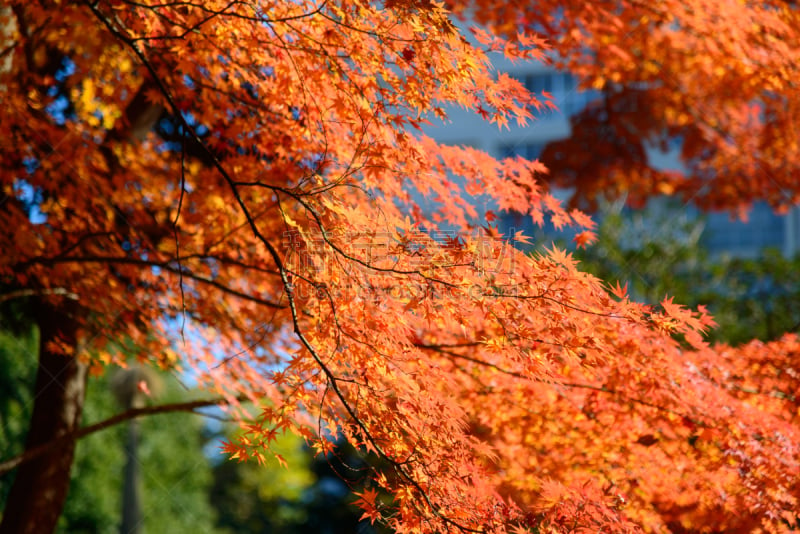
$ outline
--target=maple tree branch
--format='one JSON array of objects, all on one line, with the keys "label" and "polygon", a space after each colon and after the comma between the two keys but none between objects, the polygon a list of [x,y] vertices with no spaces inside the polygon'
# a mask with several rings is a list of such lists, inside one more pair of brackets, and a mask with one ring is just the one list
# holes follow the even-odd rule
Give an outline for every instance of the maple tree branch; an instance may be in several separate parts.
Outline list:
[{"label": "maple tree branch", "polygon": [[185,174],[186,168],[186,137],[184,132],[181,132],[181,148],[180,171],[180,193],[176,210],[175,216],[172,222],[173,235],[174,239],[176,255],[176,260],[178,264],[179,277],[178,284],[180,290],[181,304],[181,318],[182,318],[180,331],[182,340],[185,344],[186,305],[183,276],[184,269],[181,262],[180,251],[180,243],[178,229],[178,225],[186,191],[186,178]]},{"label": "maple tree branch", "polygon": [[420,483],[407,473],[402,463],[392,458],[385,452],[345,397],[337,382],[340,380],[325,363],[322,357],[307,339],[300,326],[299,318],[291,283],[288,278],[287,272],[277,252],[269,241],[263,238],[249,215],[249,211],[239,195],[235,185],[231,182],[231,186],[239,204],[245,215],[251,222],[252,229],[264,244],[278,266],[287,295],[292,319],[293,330],[303,346],[307,349],[327,379],[326,392],[328,387],[333,391],[350,418],[358,427],[380,457],[394,467],[397,473],[417,490],[435,516],[463,531],[470,532],[482,532],[464,526],[440,513]]},{"label": "maple tree branch", "polygon": [[[229,8],[238,3],[238,0],[233,0],[225,7],[219,11],[200,8],[209,15],[197,22],[191,27],[187,27],[175,21],[170,21],[176,26],[182,28],[184,32],[178,35],[171,35],[143,37],[134,37],[130,38],[131,42],[147,40],[182,40],[190,33],[198,31],[202,25],[217,17],[225,14]],[[132,1],[127,3],[133,4],[139,7],[145,7],[152,8],[157,7],[141,4],[134,4]],[[179,4],[167,5],[157,6],[160,7],[179,7]],[[184,7],[201,7],[188,3],[184,3]],[[159,12],[152,9],[158,16],[164,17]]]},{"label": "maple tree branch", "polygon": [[745,393],[749,395],[754,395],[774,398],[794,403],[798,400],[797,396],[791,393],[782,391],[779,389],[774,389],[767,391],[756,388],[748,387],[739,385],[725,381],[715,379],[702,372],[697,373],[704,379],[721,389],[736,392]]},{"label": "maple tree branch", "polygon": [[380,457],[394,466],[395,470],[418,491],[432,512],[443,521],[450,524],[463,531],[470,532],[482,532],[464,526],[440,513],[430,499],[427,493],[417,481],[405,471],[402,464],[391,458],[382,448],[348,401],[338,384],[339,379],[325,363],[322,357],[308,340],[304,334],[300,325],[299,316],[294,296],[292,283],[288,277],[288,270],[284,265],[280,256],[272,244],[260,231],[256,222],[238,191],[236,184],[228,174],[222,176],[227,182],[255,237],[261,241],[276,264],[286,293],[292,320],[293,331],[303,345],[309,352],[327,379],[329,385],[349,416],[373,447]]},{"label": "maple tree branch", "polygon": [[[309,212],[321,230],[321,236],[324,242],[345,259],[363,266],[373,271],[397,274],[410,275],[415,275],[425,280],[439,283],[446,287],[455,288],[460,287],[456,284],[452,283],[425,274],[419,270],[403,270],[392,268],[384,268],[375,266],[367,262],[348,254],[328,238],[328,234],[321,219],[314,209],[301,197],[290,192],[284,190],[284,192],[291,196]],[[441,268],[467,266],[471,263],[461,263],[459,264],[449,264],[441,266]]]},{"label": "maple tree branch", "polygon": [[[46,265],[58,263],[98,263],[142,265],[161,268],[172,273],[212,286],[230,295],[273,308],[284,309],[286,306],[231,288],[215,280],[195,274],[188,270],[174,267],[167,262],[163,262],[126,257],[82,256],[67,257],[37,258],[18,263],[14,267],[18,268],[33,264],[39,264]],[[185,261],[190,256],[182,256]]]},{"label": "maple tree branch", "polygon": [[0,294],[0,303],[14,299],[40,295],[55,295],[62,296],[74,300],[78,300],[79,296],[65,288],[59,287],[54,288],[30,289],[24,289],[12,291],[6,293]]},{"label": "maple tree branch", "polygon": [[617,319],[624,319],[625,317],[613,312],[609,313],[598,312],[578,307],[552,297],[548,296],[544,293],[536,295],[514,294],[508,295],[501,292],[488,292],[484,295],[488,297],[507,298],[514,298],[522,300],[542,300],[549,301],[575,311],[592,315]]},{"label": "maple tree branch", "polygon": [[769,391],[765,391],[753,388],[750,388],[733,384],[728,385],[715,383],[715,385],[734,391],[755,395],[763,396],[785,400],[791,402],[797,402],[797,396],[776,389]]},{"label": "maple tree branch", "polygon": [[[127,37],[109,21],[107,17],[93,4],[85,0],[85,2],[97,19],[99,19],[112,35],[132,50],[135,55],[146,69],[153,79],[159,91],[167,102],[175,117],[180,124],[211,161],[212,165],[235,191],[234,181],[217,156],[208,146],[199,135],[196,130],[187,120],[153,65],[133,39]],[[236,194],[238,202],[242,204],[241,198]],[[277,191],[283,188],[272,188]],[[271,188],[266,183],[265,187]]]},{"label": "maple tree branch", "polygon": [[365,34],[380,39],[408,43],[415,43],[424,42],[426,39],[416,38],[403,38],[381,34],[375,31],[356,27],[341,20],[333,18],[321,11],[320,15],[331,22],[356,32]]},{"label": "maple tree branch", "polygon": [[433,345],[415,344],[419,348],[431,350],[456,358],[468,361],[475,364],[490,368],[500,373],[520,379],[535,382],[575,389],[584,389],[599,392],[618,397],[623,400],[689,419],[698,426],[709,427],[706,423],[671,409],[663,407],[647,401],[631,397],[621,392],[606,387],[583,383],[566,382],[529,376],[516,371],[509,370],[490,362],[462,354]]},{"label": "maple tree branch", "polygon": [[[130,409],[98,422],[81,428],[72,433],[64,433],[55,439],[28,450],[20,455],[0,463],[0,475],[3,475],[22,464],[37,458],[62,442],[76,440],[132,419],[148,415],[179,412],[190,412],[204,416],[208,415],[195,411],[200,408],[224,405],[228,403],[228,399],[219,398],[164,404]],[[249,397],[243,395],[235,399],[240,402],[249,401]]]},{"label": "maple tree branch", "polygon": [[[183,7],[194,8],[209,14],[210,16],[191,28],[187,29],[186,33],[196,30],[203,23],[215,17],[227,17],[262,23],[277,23],[308,18],[320,13],[327,3],[327,0],[325,0],[314,10],[295,15],[273,19],[261,16],[250,16],[235,12],[228,11],[228,9],[236,5],[249,5],[239,0],[234,0],[221,10],[213,10],[202,4],[184,1],[168,2],[157,4],[146,4],[130,0],[121,0],[126,4],[135,7],[150,9],[160,15],[156,10],[160,8],[166,8]],[[135,40],[179,39],[184,36],[155,36],[157,37],[138,38]]]},{"label": "maple tree branch", "polygon": [[[348,254],[329,239],[322,220],[313,208],[304,199],[290,191],[281,190],[293,198],[307,210],[320,228],[323,241],[345,259],[356,263],[374,271],[417,276],[429,282],[435,282],[450,288],[457,288],[458,285],[426,274],[419,270],[403,270],[392,268],[381,268],[359,259]],[[547,295],[547,291],[537,295],[515,294],[506,294],[502,292],[487,290],[481,295],[486,297],[519,299],[524,300],[542,300],[551,302],[572,310],[592,315],[617,319],[624,319],[625,317],[614,312],[608,313],[599,312],[578,307]],[[467,263],[455,263],[441,266],[444,267],[458,267],[471,265]]]}]

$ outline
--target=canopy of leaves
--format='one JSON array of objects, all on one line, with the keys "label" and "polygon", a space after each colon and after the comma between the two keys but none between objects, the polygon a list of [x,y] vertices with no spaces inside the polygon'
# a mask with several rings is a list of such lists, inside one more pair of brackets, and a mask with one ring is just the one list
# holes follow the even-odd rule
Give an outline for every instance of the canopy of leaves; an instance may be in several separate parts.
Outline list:
[{"label": "canopy of leaves", "polygon": [[[761,197],[779,207],[797,199],[795,114],[797,14],[789,4],[670,0],[659,3],[537,2],[535,11],[520,2],[459,4],[494,25],[498,35],[480,34],[477,46],[460,34],[444,6],[427,1],[343,2],[136,2],[124,0],[46,2],[29,0],[2,7],[0,147],[0,225],[14,230],[0,235],[2,299],[35,297],[56,308],[69,299],[79,310],[85,351],[66,343],[52,348],[99,366],[135,358],[113,347],[116,340],[130,339],[140,362],[188,368],[203,386],[228,397],[233,415],[242,415],[240,395],[263,406],[226,453],[265,462],[278,435],[291,430],[324,455],[341,439],[380,460],[357,499],[364,517],[400,532],[524,532],[784,529],[794,524],[799,481],[796,365],[800,347],[795,337],[733,349],[705,346],[700,333],[714,323],[702,309],[694,313],[666,298],[657,309],[630,301],[625,292],[578,270],[573,256],[557,248],[531,258],[519,252],[492,227],[471,234],[479,212],[465,193],[487,192],[500,209],[591,229],[592,221],[580,212],[565,210],[538,180],[546,170],[540,162],[494,159],[474,149],[442,146],[415,131],[427,115],[443,115],[445,103],[471,108],[499,125],[527,121],[540,102],[509,76],[493,76],[487,53],[497,49],[516,59],[544,59],[542,38],[516,29],[537,29],[591,86],[646,81],[655,121],[636,136],[682,135],[689,173],[680,178],[651,174],[627,161],[602,174],[584,172],[574,183],[609,182],[643,195],[666,190],[696,196],[703,204],[735,208]],[[413,204],[411,190],[435,200],[438,208],[425,213]],[[462,229],[457,237],[437,229]]]}]

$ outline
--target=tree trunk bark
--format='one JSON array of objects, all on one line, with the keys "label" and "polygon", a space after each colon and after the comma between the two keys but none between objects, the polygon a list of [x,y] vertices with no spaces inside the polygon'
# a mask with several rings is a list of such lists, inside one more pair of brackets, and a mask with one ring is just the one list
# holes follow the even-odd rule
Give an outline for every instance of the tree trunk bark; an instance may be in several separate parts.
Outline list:
[{"label": "tree trunk bark", "polygon": [[[66,302],[66,308],[43,304],[36,308],[36,318],[39,328],[39,363],[36,380],[34,405],[26,443],[26,450],[45,444],[64,434],[73,433],[79,428],[86,389],[87,367],[76,359],[81,347],[78,337],[78,322],[74,314],[76,307]],[[45,453],[21,465],[16,474],[0,524],[0,534],[51,534],[55,529],[65,501],[70,482],[70,473],[76,443],[76,439],[68,439]],[[65,346],[73,350],[74,354],[64,355],[57,346]]]},{"label": "tree trunk bark", "polygon": [[[142,530],[141,501],[140,496],[139,465],[137,455],[139,432],[138,422],[135,418],[128,422],[128,437],[125,445],[126,461],[124,476],[122,507],[122,522],[120,530],[120,534],[141,534]],[[130,405],[126,409],[131,409]]]}]

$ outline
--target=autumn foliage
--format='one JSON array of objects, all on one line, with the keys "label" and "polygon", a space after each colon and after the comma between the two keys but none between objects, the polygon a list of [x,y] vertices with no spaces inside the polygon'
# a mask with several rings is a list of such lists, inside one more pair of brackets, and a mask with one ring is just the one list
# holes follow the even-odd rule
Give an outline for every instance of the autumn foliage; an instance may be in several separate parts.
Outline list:
[{"label": "autumn foliage", "polygon": [[[143,363],[189,370],[205,388],[228,398],[230,414],[243,417],[245,436],[224,448],[232,458],[263,460],[279,432],[296,432],[324,454],[341,438],[380,460],[356,500],[368,520],[385,522],[397,532],[634,532],[784,531],[795,527],[800,465],[797,388],[800,342],[795,336],[736,348],[705,346],[701,333],[714,324],[704,310],[691,311],[666,298],[657,310],[631,301],[624,290],[583,273],[566,251],[551,248],[529,256],[514,248],[526,235],[501,236],[469,200],[472,194],[489,194],[495,208],[581,228],[579,243],[591,242],[591,218],[565,207],[548,192],[549,183],[577,186],[578,204],[590,205],[596,194],[628,191],[642,199],[656,193],[678,193],[705,206],[739,209],[760,198],[782,208],[797,201],[798,14],[791,3],[668,0],[663,2],[477,2],[452,7],[425,1],[345,2],[281,2],[27,1],[0,8],[2,179],[0,285],[2,300],[31,299],[67,325],[49,336],[45,350],[99,371],[133,349]],[[568,157],[559,168],[517,158],[499,161],[471,148],[438,145],[418,128],[453,104],[476,111],[500,127],[526,120],[549,100],[489,66],[493,51],[521,60],[559,56],[586,84],[606,91],[604,135],[579,137],[624,147],[574,172],[572,159],[591,157],[594,147],[565,145]],[[674,136],[682,136],[684,173],[663,173],[625,155]],[[464,36],[449,10],[468,10],[489,28]],[[634,123],[612,108],[626,91],[641,96]],[[251,418],[240,405],[243,395],[262,408]]]},{"label": "autumn foliage", "polygon": [[[571,139],[549,148],[542,158],[550,168],[552,180],[561,185],[575,187],[580,194],[573,199],[577,205],[594,206],[598,194],[627,195],[638,203],[654,194],[675,194],[700,206],[713,209],[743,207],[756,200],[765,200],[778,210],[798,203],[797,172],[790,163],[798,158],[797,132],[798,100],[797,74],[800,14],[795,1],[777,0],[742,2],[734,0],[715,2],[678,0],[601,2],[544,1],[509,3],[501,8],[492,0],[479,0],[453,6],[460,10],[471,9],[476,19],[511,37],[520,31],[536,31],[548,38],[547,44],[558,54],[556,62],[581,76],[585,86],[603,90],[603,99],[572,120],[573,132]],[[646,146],[667,146],[676,139],[681,142],[681,168],[668,171],[647,166]]]}]

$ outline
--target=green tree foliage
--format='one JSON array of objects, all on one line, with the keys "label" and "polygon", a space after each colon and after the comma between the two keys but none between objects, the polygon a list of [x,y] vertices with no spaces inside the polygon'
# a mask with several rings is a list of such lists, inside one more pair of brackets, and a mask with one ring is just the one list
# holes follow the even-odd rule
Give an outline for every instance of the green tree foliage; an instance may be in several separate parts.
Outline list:
[{"label": "green tree foliage", "polygon": [[[4,460],[22,453],[24,448],[24,437],[31,411],[30,394],[35,379],[36,361],[36,352],[37,334],[33,328],[22,328],[11,330],[11,319],[0,319],[0,459]],[[5,503],[13,474],[0,478],[0,502]]]},{"label": "green tree foliage", "polygon": [[656,305],[668,294],[676,301],[692,307],[705,304],[719,325],[707,333],[708,341],[718,341],[738,345],[754,338],[766,341],[777,339],[785,332],[796,332],[800,327],[800,257],[786,258],[777,250],[766,249],[756,258],[738,258],[725,255],[713,257],[703,247],[703,219],[689,216],[677,206],[627,213],[607,206],[598,231],[598,244],[576,253],[586,270],[604,280],[626,282],[631,293],[642,301]]},{"label": "green tree foliage", "polygon": [[[377,531],[360,520],[361,511],[352,505],[353,498],[349,490],[360,485],[364,475],[364,462],[350,447],[341,447],[327,457],[316,457],[295,434],[279,436],[276,449],[287,463],[283,467],[272,458],[264,467],[253,462],[226,462],[208,442],[222,438],[221,433],[211,433],[198,416],[179,412],[141,418],[140,464],[142,476],[142,503],[145,532],[260,533],[264,532],[292,534],[308,532],[338,534]],[[117,534],[119,527],[126,427],[123,423],[79,440],[67,501],[58,525],[58,533]],[[1,462],[23,452],[24,438],[32,404],[30,395],[35,377],[38,336],[36,330],[19,319],[13,326],[8,319],[3,325],[15,330],[0,329],[0,438]],[[112,393],[110,373],[90,380],[84,415],[84,425],[108,418],[121,410]],[[163,375],[164,390],[157,403],[184,402],[189,394],[171,375]],[[0,479],[0,509],[4,503],[14,472]]]},{"label": "green tree foliage", "polygon": [[[203,421],[198,415],[184,413],[166,413],[141,419],[141,438],[139,451],[142,485],[142,508],[145,532],[191,532],[214,533],[215,513],[208,503],[208,492],[211,482],[211,464],[204,454]],[[117,534],[119,528],[121,505],[122,476],[125,459],[123,446],[126,430],[124,423],[87,436],[79,441],[71,476],[70,491],[56,532],[65,533]],[[34,329],[22,327],[16,332],[0,329],[0,439],[1,462],[22,452],[32,405],[31,393],[36,371],[37,335]],[[90,424],[107,418],[121,411],[111,392],[108,374],[90,379],[83,424]],[[158,402],[174,402],[185,400],[189,394],[172,376],[164,375],[165,389]],[[0,479],[0,509],[2,509],[14,475],[13,471]]]},{"label": "green tree foliage", "polygon": [[305,533],[328,534],[373,533],[386,531],[366,521],[359,521],[363,512],[353,505],[351,490],[361,488],[367,471],[365,461],[350,447],[343,444],[327,456],[315,456],[300,438],[292,434],[283,434],[277,438],[275,448],[286,462],[286,468],[271,458],[264,467],[253,462],[239,462],[221,461],[213,469],[214,482],[210,496],[212,505],[218,514],[218,525],[229,533],[264,532],[275,534],[298,534]]}]

